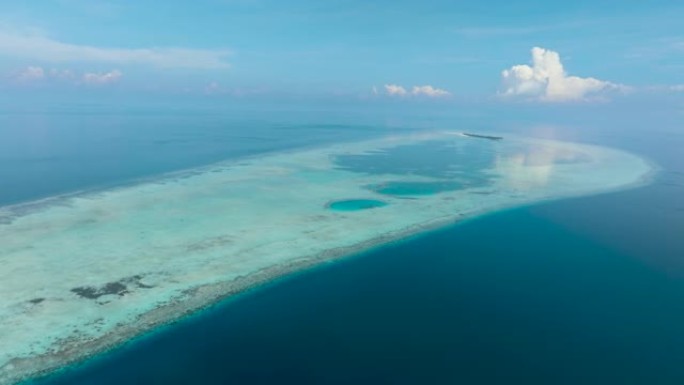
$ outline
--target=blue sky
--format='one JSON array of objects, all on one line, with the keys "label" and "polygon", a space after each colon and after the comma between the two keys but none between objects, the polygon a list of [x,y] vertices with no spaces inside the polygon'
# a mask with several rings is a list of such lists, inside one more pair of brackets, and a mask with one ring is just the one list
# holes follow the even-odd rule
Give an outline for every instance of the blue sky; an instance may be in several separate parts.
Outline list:
[{"label": "blue sky", "polygon": [[[0,86],[4,92],[23,90],[27,92],[139,92],[226,96],[267,95],[278,98],[299,95],[358,98],[455,99],[503,97],[543,102],[605,101],[636,94],[684,94],[684,6],[675,1],[628,2],[624,1],[452,1],[250,0],[164,0],[59,0],[19,1],[0,0]],[[547,50],[536,51],[537,65],[533,64],[533,46]]]}]

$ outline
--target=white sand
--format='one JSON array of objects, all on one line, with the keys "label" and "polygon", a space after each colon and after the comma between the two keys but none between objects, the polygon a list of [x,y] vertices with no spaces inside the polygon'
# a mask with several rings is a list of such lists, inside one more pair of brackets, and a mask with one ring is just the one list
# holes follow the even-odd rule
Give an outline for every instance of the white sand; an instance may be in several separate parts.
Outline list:
[{"label": "white sand", "polygon": [[[335,169],[330,155],[360,153],[427,140],[444,140],[459,143],[485,140],[444,132],[347,144],[219,164],[126,187],[0,208],[0,384],[11,383],[22,377],[57,367],[121,341],[233,292],[296,269],[480,213],[542,200],[604,192],[641,184],[652,167],[641,158],[628,153],[595,146],[517,138],[490,143],[500,154],[487,171],[496,177],[491,185],[410,199],[382,196],[364,187],[385,181],[431,181],[427,177],[391,175],[368,175]],[[382,199],[390,205],[358,212],[334,212],[325,208],[327,201],[352,198]],[[71,290],[80,286],[112,292],[95,298],[84,298]]]}]

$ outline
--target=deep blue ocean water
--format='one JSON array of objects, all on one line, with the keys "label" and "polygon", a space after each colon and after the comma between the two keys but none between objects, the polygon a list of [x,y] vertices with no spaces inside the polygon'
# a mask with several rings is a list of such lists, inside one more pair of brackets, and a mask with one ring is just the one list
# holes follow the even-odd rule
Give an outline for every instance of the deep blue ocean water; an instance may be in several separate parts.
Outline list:
[{"label": "deep blue ocean water", "polygon": [[374,384],[490,384],[513,383],[536,384],[678,384],[684,377],[684,280],[649,267],[644,262],[547,220],[559,203],[495,214],[290,278],[223,304],[108,355],[91,364],[38,384]]},{"label": "deep blue ocean water", "polygon": [[[497,129],[617,146],[649,157],[663,167],[652,185],[634,190],[529,206],[492,214],[289,277],[249,292],[60,373],[34,382],[38,384],[459,384],[684,384],[684,158],[684,134],[675,123],[641,131],[639,120],[602,116],[581,121],[567,116],[567,128],[542,129],[526,115],[513,122],[489,122]],[[348,124],[354,118],[335,119],[293,117],[264,119],[212,115],[102,114],[87,116],[52,112],[45,115],[0,115],[0,202],[4,204],[86,188],[104,187],[138,178],[233,157],[340,140],[352,140],[397,130],[425,128],[425,120],[397,123]],[[430,128],[467,122],[466,118],[426,124]]]},{"label": "deep blue ocean water", "polygon": [[46,113],[4,114],[0,111],[0,204],[9,204],[87,189],[104,188],[138,179],[225,160],[340,141],[358,140],[385,133],[375,127],[310,122],[304,117],[293,119],[281,115],[277,118],[267,119],[257,115],[241,116],[191,113],[187,111],[165,111],[119,112],[99,111],[87,113],[52,111]]}]

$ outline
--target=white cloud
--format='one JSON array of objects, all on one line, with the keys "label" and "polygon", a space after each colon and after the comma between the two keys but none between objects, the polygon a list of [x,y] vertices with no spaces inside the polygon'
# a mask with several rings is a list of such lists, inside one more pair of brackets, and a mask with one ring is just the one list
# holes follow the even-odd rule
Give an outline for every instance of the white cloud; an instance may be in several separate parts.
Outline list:
[{"label": "white cloud", "polygon": [[614,90],[628,90],[626,86],[592,78],[584,78],[567,75],[557,52],[534,46],[532,50],[532,66],[526,65],[516,65],[502,72],[502,78],[505,88],[502,94],[506,96],[514,96],[549,102],[559,102],[587,100],[598,95],[603,92]]},{"label": "white cloud", "polygon": [[450,92],[443,89],[435,88],[430,85],[425,85],[423,86],[414,86],[411,92],[414,95],[422,95],[430,97],[436,97],[434,98],[449,96],[452,94]]},{"label": "white cloud", "polygon": [[48,70],[38,66],[30,66],[15,73],[12,78],[20,83],[55,82],[66,82],[74,84],[109,84],[120,80],[123,75],[121,71],[117,70],[101,73],[93,72],[89,72],[78,74],[71,70],[67,69],[59,69],[53,68]]},{"label": "white cloud", "polygon": [[45,62],[94,62],[124,65],[129,64],[135,64],[169,68],[220,69],[228,68],[229,64],[226,60],[231,53],[226,49],[216,50],[177,48],[117,48],[99,47],[66,43],[34,33],[16,33],[0,29],[0,56],[9,56],[15,59],[19,58]]},{"label": "white cloud", "polygon": [[44,79],[46,75],[45,70],[41,67],[33,66],[29,66],[18,73],[15,78],[20,81],[33,81],[40,80]]},{"label": "white cloud", "polygon": [[122,72],[118,70],[114,70],[104,73],[85,73],[82,77],[82,81],[87,84],[92,84],[97,85],[108,84],[116,82],[123,76]]},{"label": "white cloud", "polygon": [[[410,92],[402,86],[394,84],[385,84],[384,87],[387,95],[392,96],[397,96],[401,97],[408,96],[423,96],[427,97],[436,98],[450,96],[451,93],[443,89],[436,88],[430,85],[416,86],[412,87]],[[376,91],[375,86],[373,91]]]},{"label": "white cloud", "polygon": [[669,87],[669,90],[675,92],[684,92],[684,84],[679,84],[677,85],[673,85]]},{"label": "white cloud", "polygon": [[392,84],[385,84],[384,87],[387,94],[391,96],[404,96],[408,94],[407,90],[403,87],[398,85]]}]

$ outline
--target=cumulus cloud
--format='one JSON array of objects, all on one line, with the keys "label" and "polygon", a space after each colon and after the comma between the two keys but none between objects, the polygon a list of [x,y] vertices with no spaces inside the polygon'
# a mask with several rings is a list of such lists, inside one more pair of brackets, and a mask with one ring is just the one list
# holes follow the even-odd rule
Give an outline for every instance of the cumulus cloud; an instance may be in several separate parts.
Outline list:
[{"label": "cumulus cloud", "polygon": [[398,85],[392,84],[385,84],[384,87],[387,94],[391,96],[404,96],[408,94],[407,90],[403,87]]},{"label": "cumulus cloud", "polygon": [[0,56],[7,56],[43,62],[94,62],[124,65],[128,64],[147,65],[168,68],[219,69],[229,68],[227,58],[231,53],[224,49],[216,50],[177,48],[115,48],[73,44],[63,42],[35,33],[23,33],[9,32],[0,28]]},{"label": "cumulus cloud", "polygon": [[443,89],[436,88],[430,85],[426,85],[422,86],[414,86],[411,92],[414,95],[422,95],[430,97],[443,97],[451,95],[450,92]]},{"label": "cumulus cloud", "polygon": [[104,73],[87,73],[83,74],[82,79],[84,83],[89,84],[97,85],[108,84],[116,82],[123,76],[122,72],[118,70],[114,70]]},{"label": "cumulus cloud", "polygon": [[20,71],[16,76],[16,79],[20,81],[31,81],[40,80],[44,79],[46,75],[45,70],[41,67],[34,66],[30,66]]},{"label": "cumulus cloud", "polygon": [[[451,95],[451,93],[443,89],[436,88],[430,85],[416,86],[412,87],[411,92],[402,86],[394,84],[386,84],[384,86],[386,94],[390,96],[397,96],[401,97],[408,96],[423,96],[432,98],[436,98],[443,97]],[[374,93],[377,93],[377,89],[373,86]]]},{"label": "cumulus cloud", "polygon": [[48,70],[38,66],[30,66],[17,72],[13,76],[14,80],[20,83],[57,82],[65,82],[75,84],[83,84],[102,85],[116,82],[122,78],[123,74],[121,71],[117,70],[101,73],[93,72],[88,72],[80,74],[68,69],[59,69],[53,68]]},{"label": "cumulus cloud", "polygon": [[616,90],[627,90],[626,86],[589,77],[585,78],[570,76],[566,73],[558,53],[554,51],[538,47],[534,47],[531,51],[532,55],[532,65],[516,65],[501,72],[504,86],[503,95],[507,96],[520,97],[549,102],[558,102],[587,100],[597,96],[607,91]]}]

